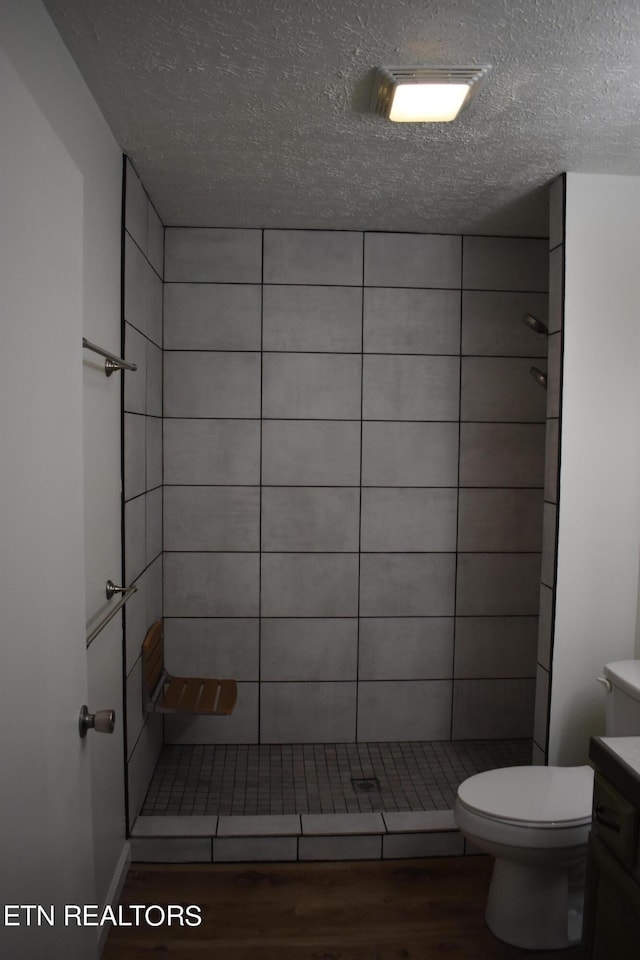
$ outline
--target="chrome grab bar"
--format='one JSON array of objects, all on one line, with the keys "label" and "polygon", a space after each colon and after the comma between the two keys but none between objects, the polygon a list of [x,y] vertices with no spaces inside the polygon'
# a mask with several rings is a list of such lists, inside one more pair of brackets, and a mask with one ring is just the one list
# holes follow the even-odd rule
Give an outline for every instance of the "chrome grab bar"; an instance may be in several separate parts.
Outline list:
[{"label": "chrome grab bar", "polygon": [[100,347],[94,344],[83,337],[82,344],[84,348],[92,351],[106,358],[105,367],[105,373],[108,378],[115,370],[124,370],[137,371],[137,364],[127,361]]},{"label": "chrome grab bar", "polygon": [[121,595],[117,602],[113,605],[96,626],[88,633],[86,640],[86,647],[88,648],[92,642],[122,608],[128,600],[139,589],[135,584],[128,587],[116,587],[112,581],[108,579],[105,591],[108,599],[114,596],[114,592],[120,592]]}]

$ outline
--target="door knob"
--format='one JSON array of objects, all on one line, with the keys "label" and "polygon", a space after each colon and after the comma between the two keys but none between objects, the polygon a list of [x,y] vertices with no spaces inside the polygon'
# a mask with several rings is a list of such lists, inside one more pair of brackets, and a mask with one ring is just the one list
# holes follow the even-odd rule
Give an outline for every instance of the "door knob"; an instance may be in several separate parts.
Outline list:
[{"label": "door knob", "polygon": [[79,734],[81,738],[85,737],[88,730],[93,729],[97,732],[110,734],[114,732],[116,716],[114,710],[108,709],[99,711],[94,714],[90,713],[87,706],[83,705],[81,708],[79,718]]}]

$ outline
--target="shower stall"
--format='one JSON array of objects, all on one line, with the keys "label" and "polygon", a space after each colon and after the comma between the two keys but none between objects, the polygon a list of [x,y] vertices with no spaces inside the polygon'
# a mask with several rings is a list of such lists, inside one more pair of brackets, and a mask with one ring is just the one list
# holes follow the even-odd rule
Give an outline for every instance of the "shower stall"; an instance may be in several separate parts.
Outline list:
[{"label": "shower stall", "polygon": [[[139,368],[123,377],[125,582],[139,587],[127,606],[125,666],[129,827],[141,858],[210,859],[222,859],[238,817],[253,818],[258,846],[233,846],[233,859],[323,857],[317,836],[344,834],[339,850],[355,855],[413,855],[398,837],[438,835],[439,852],[463,852],[449,817],[457,783],[482,768],[531,762],[538,644],[548,404],[555,401],[528,374],[546,365],[548,339],[524,315],[546,326],[549,248],[546,239],[327,230],[163,228],[129,160],[125,161],[124,283],[124,356]],[[238,704],[230,717],[144,713],[140,653],[147,630],[164,619],[166,669],[182,676],[234,678],[238,687]],[[375,816],[376,829],[325,820],[304,848],[289,818]],[[159,854],[158,837],[176,842]],[[276,849],[267,840],[297,840]]]}]

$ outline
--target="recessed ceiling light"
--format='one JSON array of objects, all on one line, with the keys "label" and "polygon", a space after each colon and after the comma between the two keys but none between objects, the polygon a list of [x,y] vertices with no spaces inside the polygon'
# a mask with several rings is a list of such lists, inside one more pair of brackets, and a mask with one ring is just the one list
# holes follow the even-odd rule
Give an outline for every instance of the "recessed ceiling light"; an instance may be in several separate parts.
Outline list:
[{"label": "recessed ceiling light", "polygon": [[399,67],[377,68],[372,106],[376,112],[395,122],[449,122],[456,118],[474,97],[490,70],[490,66],[470,67],[443,66],[439,67]]}]

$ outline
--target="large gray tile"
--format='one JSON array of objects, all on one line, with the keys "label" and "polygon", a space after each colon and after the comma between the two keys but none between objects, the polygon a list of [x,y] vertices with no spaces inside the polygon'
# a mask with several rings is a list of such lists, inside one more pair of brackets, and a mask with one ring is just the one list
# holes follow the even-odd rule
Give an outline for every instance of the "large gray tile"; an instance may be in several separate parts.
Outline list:
[{"label": "large gray tile", "polygon": [[125,322],[125,345],[124,358],[131,362],[136,363],[137,371],[124,371],[124,410],[133,413],[146,414],[146,381],[147,377],[146,362],[148,340],[133,327]]},{"label": "large gray tile", "polygon": [[336,836],[304,836],[299,839],[299,858],[300,862],[319,861],[376,860],[381,859],[382,837],[369,835],[353,836],[346,837],[342,835]]},{"label": "large gray tile", "polygon": [[362,490],[361,550],[374,552],[415,551],[453,551],[456,547],[457,490],[453,489],[432,488],[428,489],[379,488]]},{"label": "large gray tile", "polygon": [[140,655],[143,642],[150,624],[147,618],[147,587],[149,571],[145,571],[136,581],[137,591],[131,594],[125,607],[126,629],[125,673],[129,673],[133,665]]},{"label": "large gray tile", "polygon": [[295,230],[264,230],[264,283],[289,284],[362,285],[362,233],[346,231]]},{"label": "large gray tile", "polygon": [[147,254],[148,240],[148,214],[147,210],[149,203],[146,193],[131,161],[127,158],[125,166],[125,228],[143,252]]},{"label": "large gray tile", "polygon": [[475,289],[511,291],[533,291],[546,292],[548,288],[548,248],[546,239],[535,239],[464,236],[463,289]]},{"label": "large gray tile", "polygon": [[161,348],[147,340],[146,371],[146,413],[151,416],[162,417],[163,374],[163,354]]},{"label": "large gray tile", "polygon": [[452,290],[392,288],[367,288],[364,292],[364,351],[372,353],[427,354],[458,354],[460,349],[460,292]]},{"label": "large gray tile", "polygon": [[161,715],[157,714],[149,716],[127,765],[128,805],[129,821],[134,822],[142,806],[145,797],[163,745],[163,724]]},{"label": "large gray tile", "polygon": [[413,681],[361,681],[358,686],[358,739],[366,741],[403,741],[448,739],[450,735],[452,682],[448,680],[417,680]]},{"label": "large gray tile", "polygon": [[196,282],[260,283],[261,279],[262,235],[261,230],[251,229],[167,228],[165,232],[165,281]]},{"label": "large gray tile", "polygon": [[266,681],[293,681],[356,680],[358,633],[357,619],[277,619],[263,618],[261,625],[261,680]]},{"label": "large gray tile", "polygon": [[453,422],[433,423],[397,423],[369,422],[362,425],[362,482],[364,486],[457,486],[458,468],[458,424]]},{"label": "large gray tile", "polygon": [[262,482],[267,485],[320,485],[325,486],[358,485],[360,480],[360,435],[361,427],[359,422],[298,421],[265,421],[262,426]]},{"label": "large gray tile", "polygon": [[360,352],[362,343],[362,289],[354,287],[342,287],[299,285],[266,285],[263,289],[263,345],[265,350],[298,351]]},{"label": "large gray tile", "polygon": [[421,834],[412,833],[387,835],[383,837],[383,859],[399,859],[428,858],[440,856],[462,856],[465,849],[464,839],[459,832],[447,831],[436,833]]},{"label": "large gray tile", "polygon": [[538,621],[537,617],[508,617],[458,617],[456,621],[455,666],[454,676],[459,678],[533,677],[535,673]]},{"label": "large gray tile", "polygon": [[498,554],[494,553],[470,554],[458,554],[456,613],[461,616],[537,615],[540,573],[540,554],[518,553]]},{"label": "large gray tile", "polygon": [[536,676],[535,703],[534,710],[533,738],[535,743],[542,749],[546,749],[548,732],[549,716],[549,698],[550,676],[548,671],[538,664]]},{"label": "large gray tile", "polygon": [[147,273],[147,277],[149,304],[149,320],[148,331],[144,331],[149,337],[158,347],[162,347],[162,341],[163,333],[162,329],[163,313],[163,282],[150,265],[148,265]]},{"label": "large gray tile", "polygon": [[392,233],[366,233],[365,238],[365,286],[388,287],[429,287],[460,288],[461,238],[457,236]]},{"label": "large gray tile", "polygon": [[370,355],[363,358],[363,419],[372,420],[457,420],[459,409],[459,382],[460,368],[458,358],[445,356],[437,357],[428,356]]},{"label": "large gray tile", "polygon": [[168,714],[164,716],[165,744],[218,744],[223,743],[242,744],[257,743],[259,737],[258,682],[239,682],[237,704],[232,714],[226,717],[179,714]]},{"label": "large gray tile", "polygon": [[357,615],[358,603],[358,554],[333,554],[262,554],[261,615],[267,617],[351,617]]},{"label": "large gray tile", "polygon": [[297,743],[346,742],[355,740],[356,694],[356,682],[300,682],[272,683],[261,684],[261,743]]},{"label": "large gray tile", "polygon": [[360,493],[358,488],[283,487],[279,488],[264,488],[262,494],[262,551],[357,551],[359,547],[359,527]]},{"label": "large gray tile", "polygon": [[163,617],[163,556],[159,556],[144,572],[147,612],[147,625],[151,625]]},{"label": "large gray tile", "polygon": [[260,354],[248,352],[169,352],[164,353],[164,413],[166,417],[225,418],[252,418],[260,416]]},{"label": "large gray tile", "polygon": [[134,837],[210,837],[215,836],[218,820],[218,816],[195,815],[185,816],[173,815],[139,816],[130,832]]},{"label": "large gray tile", "polygon": [[546,416],[550,418],[557,418],[560,414],[562,367],[562,333],[553,333],[549,338],[547,373]]},{"label": "large gray tile", "polygon": [[125,234],[124,246],[125,250],[124,263],[124,316],[126,321],[161,346],[162,302],[162,282],[132,238]]},{"label": "large gray tile", "polygon": [[216,284],[174,283],[165,285],[164,296],[164,348],[168,350],[261,350],[261,287],[257,284]]},{"label": "large gray tile", "polygon": [[559,244],[564,242],[564,212],[565,174],[562,174],[554,180],[553,180],[549,187],[549,248],[552,249]]},{"label": "large gray tile", "polygon": [[300,815],[223,815],[218,818],[217,837],[231,837],[298,836],[301,832],[301,822]]},{"label": "large gray tile", "polygon": [[455,577],[455,554],[362,554],[361,559],[361,577],[360,612],[362,616],[448,616],[453,614]]},{"label": "large gray tile", "polygon": [[458,828],[452,810],[429,810],[427,811],[398,811],[386,812],[382,813],[387,832],[391,834],[397,834],[414,832],[425,833],[439,833],[447,831],[457,832]]},{"label": "large gray tile", "polygon": [[213,862],[238,862],[242,863],[261,862],[280,862],[297,861],[297,838],[290,836],[282,837],[258,837],[216,838],[212,841],[213,851]]},{"label": "large gray tile", "polygon": [[459,493],[458,532],[458,550],[490,552],[523,551],[540,552],[542,543],[542,515],[543,493],[541,489],[533,490],[462,489]]},{"label": "large gray tile", "polygon": [[555,586],[557,543],[557,506],[545,502],[543,516],[542,550],[541,581],[549,587]]},{"label": "large gray tile", "polygon": [[127,677],[125,683],[126,711],[126,733],[127,757],[129,760],[146,720],[141,693],[142,687],[142,659],[139,657]]},{"label": "large gray tile", "polygon": [[165,616],[253,617],[258,615],[259,565],[257,554],[227,553],[167,553],[164,558],[164,580]]},{"label": "large gray tile", "polygon": [[164,484],[260,484],[260,423],[256,421],[226,420],[203,420],[176,419],[163,421],[164,445]]},{"label": "large gray tile", "polygon": [[163,278],[164,272],[164,227],[152,203],[148,203],[148,231],[147,256],[151,264],[160,277]]},{"label": "large gray tile", "polygon": [[535,679],[463,679],[454,681],[452,739],[523,739],[532,737],[535,688]]},{"label": "large gray tile", "polygon": [[124,495],[126,500],[137,496],[146,490],[146,418],[136,414],[125,413],[124,418]]},{"label": "large gray tile", "polygon": [[543,749],[534,742],[532,746],[532,757],[531,761],[532,765],[537,766],[545,766],[547,761],[546,762],[546,757],[545,750]]},{"label": "large gray tile", "polygon": [[547,353],[547,337],[534,332],[522,322],[523,314],[530,313],[546,325],[548,312],[548,296],[542,293],[503,292],[489,291],[465,291],[462,296],[462,353],[471,355],[545,357]]},{"label": "large gray tile", "polygon": [[146,439],[146,485],[147,489],[153,489],[161,485],[163,477],[162,472],[162,420],[158,417],[145,417]]},{"label": "large gray tile", "polygon": [[559,246],[549,254],[549,322],[548,327],[550,333],[561,332],[563,324],[564,298],[564,246]]},{"label": "large gray tile", "polygon": [[463,357],[462,361],[461,390],[461,419],[468,421],[542,422],[545,418],[546,393],[532,378],[529,371],[532,365],[544,367],[544,362],[534,358],[523,359],[515,358]]},{"label": "large gray tile", "polygon": [[260,539],[260,496],[258,487],[248,487],[164,486],[164,540],[165,550],[253,551],[259,549]]},{"label": "large gray tile", "polygon": [[326,419],[356,419],[360,417],[361,405],[361,358],[357,355],[287,353],[273,353],[263,355],[262,381],[263,413],[264,418]]},{"label": "large gray tile", "polygon": [[359,813],[329,814],[302,814],[301,819],[302,834],[306,836],[345,836],[381,834],[385,833],[385,825],[381,813]]},{"label": "large gray tile", "polygon": [[460,429],[460,485],[472,487],[538,487],[542,485],[545,466],[545,423],[520,424],[498,423],[462,423]]},{"label": "large gray tile", "polygon": [[541,583],[540,590],[540,607],[538,629],[537,656],[537,660],[545,669],[550,670],[553,632],[554,627],[553,614],[553,609],[554,591],[549,587]]},{"label": "large gray tile", "polygon": [[254,681],[259,679],[259,619],[231,619],[221,618],[209,619],[189,617],[183,619],[167,617],[165,621],[165,663],[168,671],[174,675],[185,676],[231,678],[241,681]]},{"label": "large gray tile", "polygon": [[146,498],[144,494],[126,503],[124,509],[124,515],[125,533],[124,538],[125,572],[126,583],[131,583],[138,577],[146,565]]},{"label": "large gray tile", "polygon": [[358,669],[360,680],[442,679],[451,677],[453,665],[453,617],[436,617],[416,618],[403,616],[398,618],[362,618],[360,622]]},{"label": "large gray tile", "polygon": [[145,498],[146,520],[146,566],[154,560],[162,553],[163,519],[162,506],[162,489],[159,488],[147,493]]}]

